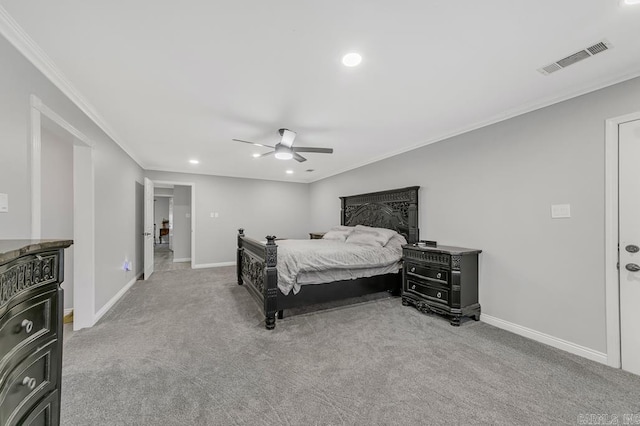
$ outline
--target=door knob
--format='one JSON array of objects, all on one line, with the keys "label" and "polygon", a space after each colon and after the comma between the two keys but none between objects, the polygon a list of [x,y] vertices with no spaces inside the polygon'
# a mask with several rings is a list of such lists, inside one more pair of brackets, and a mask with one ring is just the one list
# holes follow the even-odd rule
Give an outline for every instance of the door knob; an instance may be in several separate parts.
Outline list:
[{"label": "door knob", "polygon": [[640,271],[640,266],[634,263],[630,263],[625,265],[625,269],[629,270],[627,271],[635,272]]}]

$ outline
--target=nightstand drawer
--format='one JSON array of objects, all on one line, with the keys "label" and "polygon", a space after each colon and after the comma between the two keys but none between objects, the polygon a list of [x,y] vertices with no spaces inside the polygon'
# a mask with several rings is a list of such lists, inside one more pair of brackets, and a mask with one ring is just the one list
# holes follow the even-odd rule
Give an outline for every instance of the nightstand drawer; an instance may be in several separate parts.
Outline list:
[{"label": "nightstand drawer", "polygon": [[5,316],[0,321],[0,340],[3,344],[0,347],[0,372],[11,356],[32,343],[41,338],[46,338],[55,334],[56,318],[51,316],[57,311],[53,307],[57,305],[57,289],[52,290],[35,296],[30,299],[11,308]]},{"label": "nightstand drawer", "polygon": [[52,375],[53,367],[57,361],[55,352],[57,343],[55,338],[39,350],[26,358],[11,371],[6,377],[6,385],[0,395],[0,424],[5,425],[18,424],[20,419],[30,410],[33,404],[55,388],[57,384],[57,377]]},{"label": "nightstand drawer", "polygon": [[449,300],[449,293],[447,290],[435,287],[428,286],[421,282],[415,280],[407,279],[406,284],[405,292],[410,293],[414,293],[420,296],[447,304],[448,304]]},{"label": "nightstand drawer", "polygon": [[431,281],[434,281],[441,285],[448,285],[449,281],[449,272],[443,270],[420,265],[412,263],[407,263],[407,272],[412,275],[414,275],[419,278]]}]

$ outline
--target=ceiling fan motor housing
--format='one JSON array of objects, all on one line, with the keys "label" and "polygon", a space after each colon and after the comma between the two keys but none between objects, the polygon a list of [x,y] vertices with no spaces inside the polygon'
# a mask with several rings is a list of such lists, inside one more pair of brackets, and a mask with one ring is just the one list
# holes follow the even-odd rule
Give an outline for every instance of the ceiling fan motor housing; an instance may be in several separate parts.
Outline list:
[{"label": "ceiling fan motor housing", "polygon": [[278,131],[281,136],[281,143],[287,146],[287,147],[291,147],[292,146],[296,136],[296,132],[294,132],[290,130],[285,128],[282,128],[278,130]]}]

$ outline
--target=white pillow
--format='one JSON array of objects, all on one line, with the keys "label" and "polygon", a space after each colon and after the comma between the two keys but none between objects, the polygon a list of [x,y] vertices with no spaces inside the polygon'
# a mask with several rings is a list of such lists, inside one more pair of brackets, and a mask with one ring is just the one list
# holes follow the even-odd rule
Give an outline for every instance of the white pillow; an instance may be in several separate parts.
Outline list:
[{"label": "white pillow", "polygon": [[348,236],[354,231],[354,227],[351,227],[339,225],[332,228],[324,234],[323,239],[340,241],[345,242]]},{"label": "white pillow", "polygon": [[397,232],[389,229],[369,227],[361,225],[357,225],[354,231],[347,238],[346,242],[349,243],[372,246],[384,247],[394,235],[397,235]]},{"label": "white pillow", "polygon": [[390,248],[395,249],[402,251],[402,245],[406,245],[408,243],[403,235],[397,233],[397,234],[392,237],[387,243],[384,247],[386,248]]}]

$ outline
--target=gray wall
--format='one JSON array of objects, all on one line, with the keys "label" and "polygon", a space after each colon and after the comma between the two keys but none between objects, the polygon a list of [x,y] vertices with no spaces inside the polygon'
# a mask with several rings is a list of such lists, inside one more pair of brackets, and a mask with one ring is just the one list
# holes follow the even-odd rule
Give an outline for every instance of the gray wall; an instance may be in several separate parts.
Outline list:
[{"label": "gray wall", "polygon": [[[514,118],[311,184],[310,188],[312,228],[324,231],[339,221],[339,196],[420,184],[420,238],[436,240],[441,243],[482,249],[480,269],[480,299],[483,313],[602,352],[606,352],[605,318],[604,235],[604,140],[606,119],[640,110],[640,79],[635,79]],[[550,219],[550,205],[570,203],[572,217],[568,219]]]},{"label": "gray wall", "polygon": [[[2,149],[0,160],[0,192],[9,194],[9,213],[0,215],[0,238],[30,238],[30,220],[31,216],[29,160],[30,128],[30,94],[36,95],[49,107],[89,138],[95,145],[93,154],[95,181],[95,281],[95,306],[97,311],[142,270],[142,260],[139,256],[139,242],[142,232],[138,219],[137,186],[143,179],[142,169],[118,146],[16,50],[4,38],[0,37],[0,138]],[[124,272],[122,266],[125,256],[132,260],[134,271]]]},{"label": "gray wall", "polygon": [[[163,219],[169,220],[169,203],[170,197],[154,197],[154,223],[156,226],[156,233],[155,238],[159,243],[159,234],[162,227],[162,223]],[[168,235],[163,236],[163,242],[168,243]]]},{"label": "gray wall", "polygon": [[173,243],[172,247],[174,260],[182,260],[191,259],[192,254],[191,249],[191,186],[174,186],[173,209]]},{"label": "gray wall", "polygon": [[[43,126],[41,134],[41,156],[42,160],[41,173],[41,237],[47,239],[68,239],[73,240],[74,234],[73,207],[73,137],[68,133],[64,136]],[[72,246],[66,250],[64,258],[65,280],[62,286],[64,290],[64,309],[73,308],[73,289],[74,279],[73,272],[74,247]]]},{"label": "gray wall", "polygon": [[[294,238],[308,238],[309,226],[309,185],[282,182],[151,171],[147,171],[146,175],[152,180],[186,182],[195,183],[195,209],[196,229],[194,234],[195,242],[195,265],[235,262],[238,228],[244,228],[247,235],[261,240],[267,235]],[[211,213],[218,212],[218,218],[211,217]],[[178,218],[174,210],[174,222]]]}]

